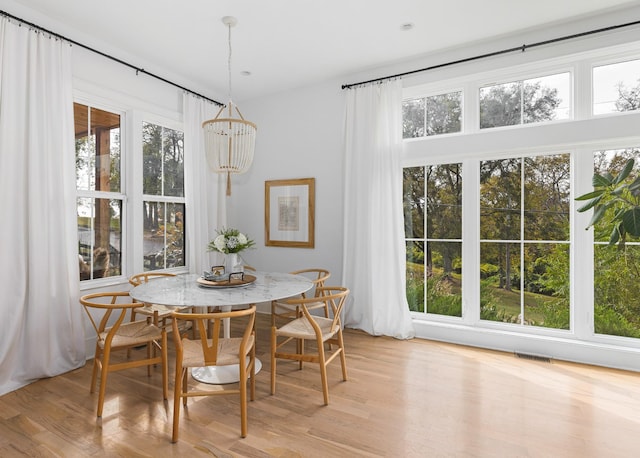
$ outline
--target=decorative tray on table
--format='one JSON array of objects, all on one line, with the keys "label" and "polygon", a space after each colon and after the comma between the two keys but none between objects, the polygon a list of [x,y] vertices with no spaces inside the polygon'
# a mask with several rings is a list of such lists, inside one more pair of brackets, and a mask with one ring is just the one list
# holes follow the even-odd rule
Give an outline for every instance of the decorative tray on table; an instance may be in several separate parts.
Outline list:
[{"label": "decorative tray on table", "polygon": [[219,275],[212,275],[206,271],[204,275],[196,280],[200,286],[210,288],[221,288],[240,287],[249,285],[256,281],[256,277],[242,272]]}]

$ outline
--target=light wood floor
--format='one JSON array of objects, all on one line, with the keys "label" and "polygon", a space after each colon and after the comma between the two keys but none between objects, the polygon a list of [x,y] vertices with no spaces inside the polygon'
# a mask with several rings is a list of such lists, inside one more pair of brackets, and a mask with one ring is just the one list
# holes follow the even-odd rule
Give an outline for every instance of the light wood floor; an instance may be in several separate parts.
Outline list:
[{"label": "light wood floor", "polygon": [[265,366],[257,376],[256,401],[249,403],[249,436],[240,439],[239,401],[236,396],[192,399],[181,420],[180,443],[170,444],[172,404],[165,405],[161,398],[159,367],[149,379],[143,367],[110,375],[102,422],[95,419],[96,395],[89,395],[90,364],[66,374],[41,381],[0,397],[0,456],[95,456],[162,457],[166,456],[277,457],[640,457],[640,374],[554,361],[550,363],[521,359],[508,354],[422,340],[401,341],[348,330],[345,335],[350,380],[342,383],[337,359],[329,368],[331,404],[323,407],[318,366],[309,364],[300,372],[294,362],[278,361],[278,393],[269,395],[268,316],[261,315],[258,321],[258,352]]}]

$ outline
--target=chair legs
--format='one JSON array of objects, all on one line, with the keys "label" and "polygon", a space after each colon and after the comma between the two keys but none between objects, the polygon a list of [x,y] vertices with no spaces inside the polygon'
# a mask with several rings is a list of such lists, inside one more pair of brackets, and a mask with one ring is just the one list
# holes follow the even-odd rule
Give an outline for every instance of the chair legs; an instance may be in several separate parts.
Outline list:
[{"label": "chair legs", "polygon": [[[97,417],[102,417],[105,396],[108,376],[112,365],[110,361],[111,353],[110,348],[103,349],[98,345],[96,345],[90,390],[90,394],[95,392],[98,375],[98,371],[100,371],[100,385],[98,391]],[[168,400],[168,366],[167,335],[163,329],[161,340],[161,347],[162,383],[163,399]],[[155,348],[155,344],[151,343],[146,350],[148,363],[141,362],[134,362],[114,364],[111,372],[132,367],[138,367],[142,365],[146,365],[148,369],[157,363],[157,359],[151,360],[150,356],[152,355],[151,344]]]},{"label": "chair legs", "polygon": [[[328,364],[335,358],[339,356],[341,363],[342,377],[344,381],[347,381],[346,355],[345,356],[342,332],[338,331],[335,337],[324,342],[319,338],[316,343],[318,354],[305,354],[304,339],[296,339],[292,337],[288,337],[279,343],[276,333],[276,328],[272,326],[271,335],[271,395],[275,394],[276,386],[277,358],[280,358],[297,361],[301,366],[303,362],[309,362],[318,363],[321,378],[324,402],[325,406],[329,404],[329,395],[327,371]],[[291,353],[279,352],[278,349],[292,340],[296,341],[297,353]],[[337,348],[327,354],[323,343],[335,344]]]},{"label": "chair legs", "polygon": [[107,378],[109,370],[110,352],[107,347],[102,355],[102,363],[99,392],[97,412],[97,417],[102,417],[103,408],[106,389]]},{"label": "chair legs", "polygon": [[[239,365],[239,373],[240,377],[238,390],[231,392],[239,393],[240,399],[241,427],[241,438],[247,437],[248,431],[248,400],[255,401],[255,347],[251,350],[249,363],[247,366],[246,361]],[[188,397],[195,394],[188,395],[188,380],[189,368],[187,367],[180,370],[176,367],[176,372],[174,388],[174,406],[172,436],[171,442],[176,443],[179,438],[180,402],[181,398],[183,406],[186,407]],[[212,394],[221,394],[221,392],[201,392],[200,395]],[[248,392],[247,390],[247,382],[249,382]]]},{"label": "chair legs", "polygon": [[271,395],[275,395],[276,377],[276,364],[277,358],[276,360],[277,343],[276,330],[275,326],[272,326],[271,331],[271,384],[270,382]]},{"label": "chair legs", "polygon": [[180,402],[181,397],[186,407],[186,396],[180,396],[184,389],[186,395],[186,387],[187,381],[186,377],[188,368],[184,368],[180,371],[177,367],[176,372],[174,388],[174,411],[173,420],[172,443],[176,443],[178,441],[179,433]]}]

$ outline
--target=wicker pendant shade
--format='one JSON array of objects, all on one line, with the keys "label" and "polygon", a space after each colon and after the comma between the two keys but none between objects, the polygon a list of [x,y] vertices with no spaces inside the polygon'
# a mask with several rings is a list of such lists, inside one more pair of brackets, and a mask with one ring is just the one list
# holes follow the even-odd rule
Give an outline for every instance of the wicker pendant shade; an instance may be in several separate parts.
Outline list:
[{"label": "wicker pendant shade", "polygon": [[[211,170],[218,173],[226,173],[227,184],[226,189],[226,196],[231,195],[231,173],[240,174],[246,172],[251,165],[253,160],[257,127],[255,123],[245,120],[238,108],[231,100],[231,34],[230,29],[238,22],[235,18],[226,16],[221,20],[229,29],[229,101],[227,105],[221,108],[214,119],[208,120],[203,123],[206,156],[208,164]],[[238,116],[234,118],[234,109]]]},{"label": "wicker pendant shade", "polygon": [[[221,108],[216,117],[203,123],[206,156],[210,169],[219,173],[227,173],[227,195],[231,195],[231,186],[230,177],[232,173],[240,174],[246,172],[252,163],[254,151],[257,126],[253,123],[244,119],[236,106],[235,109],[240,118],[233,118],[233,110],[234,106],[230,101],[226,107]],[[224,109],[228,108],[228,117],[222,117]]]}]

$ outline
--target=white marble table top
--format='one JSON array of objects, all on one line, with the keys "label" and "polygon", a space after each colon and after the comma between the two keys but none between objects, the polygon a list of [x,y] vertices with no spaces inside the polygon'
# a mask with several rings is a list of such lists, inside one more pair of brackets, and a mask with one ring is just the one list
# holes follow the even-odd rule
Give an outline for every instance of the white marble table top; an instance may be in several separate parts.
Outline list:
[{"label": "white marble table top", "polygon": [[259,303],[292,296],[308,291],[313,285],[312,281],[300,275],[294,275],[286,273],[252,271],[250,274],[256,276],[256,282],[245,286],[224,288],[209,288],[200,286],[196,281],[201,275],[192,274],[158,278],[142,284],[130,290],[130,296],[137,301],[178,307],[189,306],[236,306]]}]

